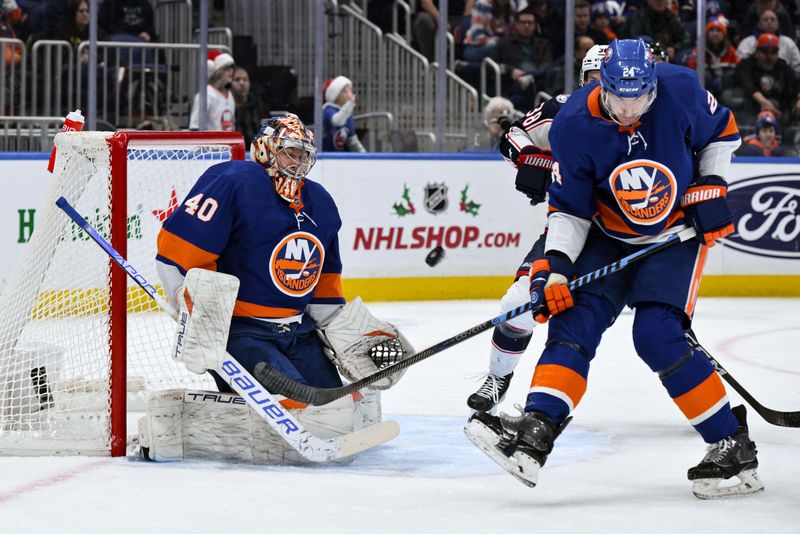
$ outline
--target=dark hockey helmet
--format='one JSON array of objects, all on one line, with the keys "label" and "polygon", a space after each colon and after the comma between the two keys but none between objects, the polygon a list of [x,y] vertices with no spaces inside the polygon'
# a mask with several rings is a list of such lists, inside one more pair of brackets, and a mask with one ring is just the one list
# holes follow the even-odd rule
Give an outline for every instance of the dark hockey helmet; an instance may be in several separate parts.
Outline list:
[{"label": "dark hockey helmet", "polygon": [[316,162],[316,150],[313,133],[305,127],[296,115],[274,117],[265,121],[253,139],[252,158],[262,165],[271,177],[277,193],[289,202],[299,201],[303,180]]}]

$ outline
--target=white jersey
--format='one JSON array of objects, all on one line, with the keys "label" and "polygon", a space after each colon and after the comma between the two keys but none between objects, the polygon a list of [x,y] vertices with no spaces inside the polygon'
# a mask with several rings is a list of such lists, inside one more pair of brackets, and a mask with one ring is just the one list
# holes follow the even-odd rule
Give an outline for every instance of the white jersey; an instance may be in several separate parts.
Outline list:
[{"label": "white jersey", "polygon": [[[219,89],[209,84],[207,88],[206,106],[207,106],[206,130],[213,131],[235,131],[235,101],[231,91],[227,91],[227,95],[223,94]],[[189,128],[193,130],[199,129],[200,120],[199,109],[199,93],[195,95],[191,113]]]}]

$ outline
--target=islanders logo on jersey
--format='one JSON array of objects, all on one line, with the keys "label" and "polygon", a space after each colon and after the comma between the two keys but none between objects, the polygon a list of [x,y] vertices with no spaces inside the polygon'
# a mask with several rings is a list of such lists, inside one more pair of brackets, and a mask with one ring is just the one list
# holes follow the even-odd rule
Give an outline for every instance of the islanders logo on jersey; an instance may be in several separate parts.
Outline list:
[{"label": "islanders logo on jersey", "polygon": [[609,177],[609,187],[616,200],[619,207],[631,222],[640,225],[655,225],[665,220],[672,211],[677,197],[677,182],[671,170],[662,164],[648,159],[638,159],[621,164],[613,170]]},{"label": "islanders logo on jersey", "polygon": [[290,234],[285,237],[276,245],[271,254],[269,267],[271,279],[278,290],[291,297],[303,297],[313,290],[320,278],[322,265],[324,261],[324,248],[319,239],[310,233],[297,231]]}]

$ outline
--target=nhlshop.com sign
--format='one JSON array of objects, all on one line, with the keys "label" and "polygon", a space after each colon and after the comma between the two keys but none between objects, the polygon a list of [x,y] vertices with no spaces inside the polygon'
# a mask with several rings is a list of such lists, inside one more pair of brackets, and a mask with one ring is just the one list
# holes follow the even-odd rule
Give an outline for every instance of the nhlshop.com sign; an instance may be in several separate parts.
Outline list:
[{"label": "nhlshop.com sign", "polygon": [[442,227],[425,226],[408,229],[400,226],[394,227],[382,227],[356,228],[353,246],[353,250],[380,250],[429,249],[439,246],[450,249],[467,248],[471,247],[478,248],[503,248],[518,249],[521,245],[521,232],[488,232],[482,235],[479,226],[456,226]]}]

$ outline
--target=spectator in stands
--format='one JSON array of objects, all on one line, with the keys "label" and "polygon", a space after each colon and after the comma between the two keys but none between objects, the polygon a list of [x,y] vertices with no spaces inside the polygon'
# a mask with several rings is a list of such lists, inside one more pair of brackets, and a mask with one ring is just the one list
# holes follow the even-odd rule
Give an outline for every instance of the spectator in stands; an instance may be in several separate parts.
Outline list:
[{"label": "spectator in stands", "polygon": [[[713,18],[706,25],[706,55],[705,87],[718,97],[723,87],[727,85],[726,81],[732,78],[734,70],[739,61],[739,57],[727,38],[727,26],[720,18]],[[697,46],[692,52],[687,62],[687,66],[692,69],[697,69]]]},{"label": "spectator in stands", "polygon": [[[229,54],[210,50],[207,63],[208,73],[208,83],[206,87],[206,131],[235,131],[235,101],[231,90],[233,83],[233,76],[235,69],[234,59]],[[189,128],[193,130],[198,130],[200,126],[200,112],[199,105],[200,97],[199,93],[195,95],[191,112]]]},{"label": "spectator in stands", "polygon": [[768,9],[772,11],[777,17],[781,34],[794,38],[795,32],[795,27],[789,14],[783,6],[778,0],[755,0],[755,2],[748,0],[741,8],[740,13],[745,13],[741,20],[740,29],[740,35],[743,37],[753,34],[759,34],[758,24],[761,16],[764,11]]},{"label": "spectator in stands", "polygon": [[609,41],[618,38],[618,34],[614,30],[611,23],[611,19],[612,15],[605,1],[592,4],[591,9],[591,26],[595,31],[602,32]]},{"label": "spectator in stands", "polygon": [[[66,3],[67,9],[65,14],[65,18],[57,27],[54,34],[45,37],[51,39],[68,41],[73,47],[77,49],[81,42],[89,41],[89,21],[90,15],[89,8],[89,4],[87,0],[68,0]],[[88,63],[88,48],[85,48],[82,53],[80,59],[83,64]],[[102,29],[98,27],[98,40],[105,40],[106,36]]]},{"label": "spectator in stands", "polygon": [[[28,18],[27,14],[18,4],[15,0],[2,0],[0,7],[0,37],[7,38],[15,38],[23,41],[27,39],[29,32]],[[5,58],[7,63],[9,58]]]},{"label": "spectator in stands", "polygon": [[755,124],[754,134],[746,137],[741,147],[737,152],[737,155],[746,156],[780,157],[784,155],[782,148],[777,140],[778,122],[775,116],[772,112],[766,110],[759,113],[758,117]]},{"label": "spectator in stands", "polygon": [[800,76],[800,51],[792,38],[780,34],[780,28],[778,18],[775,12],[770,9],[765,9],[761,14],[756,32],[756,34],[748,36],[741,40],[737,49],[738,54],[741,59],[751,56],[755,51],[758,36],[764,33],[769,33],[778,35],[779,41],[779,57],[788,63],[794,71],[796,75]]},{"label": "spectator in stands", "polygon": [[573,88],[565,88],[565,77],[563,64],[561,63],[556,67],[549,69],[545,81],[544,91],[552,96],[564,93],[570,93],[573,89],[579,85],[581,68],[583,59],[590,48],[596,44],[589,36],[580,36],[575,39],[574,47],[573,70]]},{"label": "spectator in stands", "polygon": [[800,115],[800,102],[797,98],[798,92],[797,79],[792,70],[786,62],[778,57],[779,40],[776,34],[763,33],[758,37],[756,51],[754,55],[740,61],[735,70],[736,85],[742,89],[748,102],[747,110],[754,116],[762,110],[768,110],[788,123],[790,114]]},{"label": "spectator in stands", "polygon": [[619,0],[591,0],[591,10],[593,14],[596,10],[607,13],[609,17],[610,28],[614,34],[621,35],[627,25],[628,15],[628,11],[633,4],[631,1]]},{"label": "spectator in stands", "polygon": [[534,106],[537,84],[535,79],[544,73],[553,58],[552,49],[548,40],[536,37],[534,31],[536,21],[533,9],[529,7],[522,10],[515,15],[515,22],[512,32],[499,40],[491,55],[492,59],[500,65],[504,83],[503,95],[510,99],[516,108],[525,112]]},{"label": "spectator in stands", "polygon": [[537,23],[535,30],[535,36],[549,40],[552,44],[561,35],[563,35],[563,27],[564,23],[558,13],[550,8],[549,0],[533,0],[529,5],[534,11]]},{"label": "spectator in stands", "polygon": [[[610,42],[605,32],[597,29],[590,25],[591,19],[591,6],[588,0],[576,0],[574,7],[574,36],[576,39],[582,36],[586,36],[590,38],[594,44],[601,44],[605,45]],[[557,37],[550,40],[553,47],[553,53],[555,57],[562,57],[565,52],[565,40],[564,25]]]},{"label": "spectator in stands", "polygon": [[526,4],[526,0],[477,0],[472,8],[471,24],[464,41],[465,45],[463,56],[467,62],[478,63],[490,55],[499,38],[507,34],[513,22],[513,14]]},{"label": "spectator in stands", "polygon": [[483,124],[485,128],[477,137],[475,145],[477,150],[485,150],[493,152],[497,151],[502,137],[505,132],[518,117],[517,113],[512,102],[505,98],[497,96],[490,99],[485,108],[483,114]]},{"label": "spectator in stands", "polygon": [[[25,40],[28,34],[27,23],[27,16],[23,10],[19,7],[15,0],[3,0],[0,6],[0,38],[7,38]],[[12,46],[10,44],[3,47],[5,55],[4,59],[5,65],[9,66],[13,64],[17,65],[21,63],[23,49],[21,45]]]},{"label": "spectator in stands", "polygon": [[157,40],[154,24],[154,12],[149,0],[104,0],[100,6],[98,17],[98,25],[109,35],[112,40],[129,40],[133,39],[148,42]]},{"label": "spectator in stands", "polygon": [[646,5],[639,9],[629,18],[626,32],[628,36],[648,35],[666,47],[668,57],[670,62],[674,61],[676,49],[682,44],[683,32],[681,23],[678,18],[670,9],[668,0],[646,0]]},{"label": "spectator in stands", "polygon": [[367,152],[357,134],[353,114],[356,103],[356,99],[351,80],[343,75],[330,80],[323,86],[325,102],[323,108],[323,151]]},{"label": "spectator in stands", "polygon": [[[413,36],[418,50],[431,62],[435,61],[435,45],[438,26],[439,14],[438,6],[440,0],[419,0],[413,24]],[[474,0],[448,0],[447,5],[448,25],[446,30],[452,33],[464,18],[471,15]]]},{"label": "spectator in stands", "polygon": [[231,92],[233,93],[235,104],[235,121],[237,129],[243,136],[248,145],[259,130],[262,123],[269,115],[268,111],[261,101],[251,92],[251,85],[248,71],[242,67],[235,67],[232,82]]}]

